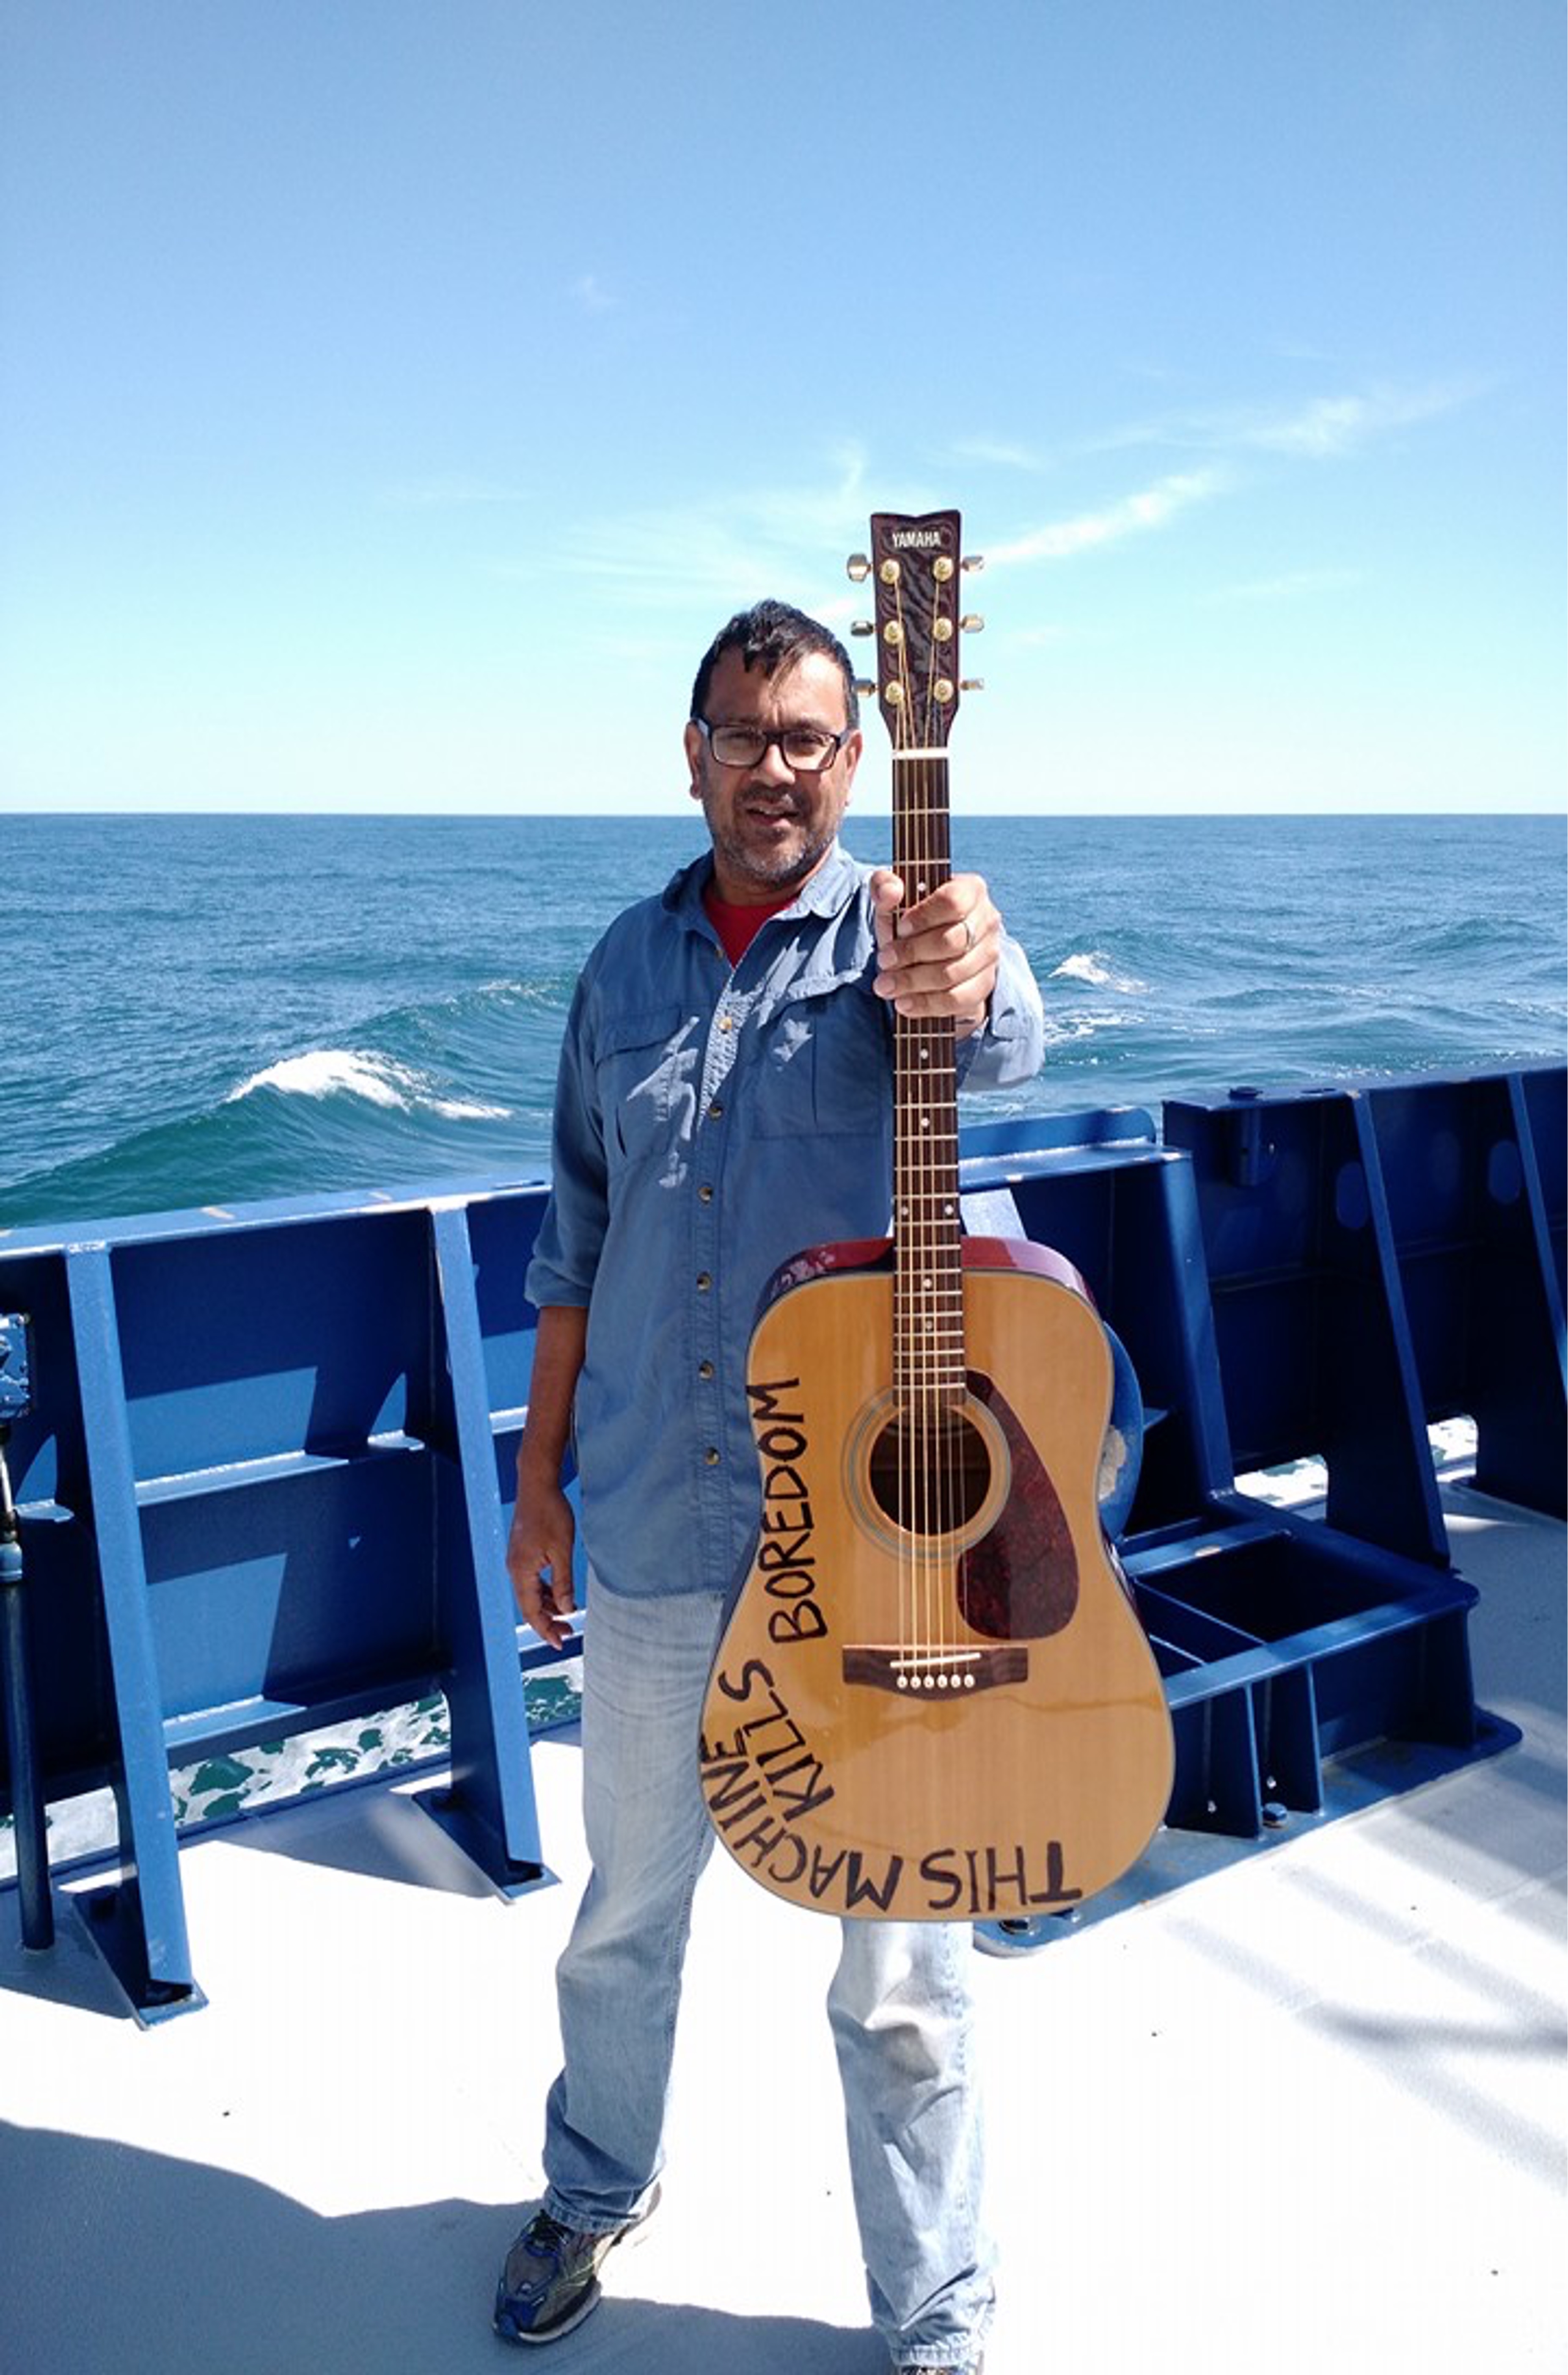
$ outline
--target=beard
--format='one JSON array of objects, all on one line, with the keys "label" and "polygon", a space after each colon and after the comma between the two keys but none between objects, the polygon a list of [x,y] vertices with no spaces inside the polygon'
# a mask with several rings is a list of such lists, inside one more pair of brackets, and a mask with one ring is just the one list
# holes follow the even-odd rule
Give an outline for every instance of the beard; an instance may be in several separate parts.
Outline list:
[{"label": "beard", "polygon": [[803,808],[786,799],[773,802],[780,826],[771,826],[749,812],[745,800],[722,800],[704,782],[700,794],[720,874],[774,896],[807,880],[834,844],[843,803],[813,801]]},{"label": "beard", "polygon": [[730,875],[744,878],[776,892],[806,880],[816,868],[834,841],[833,827],[804,835],[795,834],[772,846],[760,848],[752,842],[731,833],[713,835],[715,853]]}]

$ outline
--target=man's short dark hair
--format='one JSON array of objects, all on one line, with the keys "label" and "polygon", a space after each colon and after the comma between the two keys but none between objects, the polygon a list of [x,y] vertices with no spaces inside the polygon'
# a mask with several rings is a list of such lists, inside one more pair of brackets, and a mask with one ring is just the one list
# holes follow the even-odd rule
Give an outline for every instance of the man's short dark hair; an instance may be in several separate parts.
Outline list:
[{"label": "man's short dark hair", "polygon": [[692,689],[690,715],[693,719],[703,717],[713,668],[726,651],[738,651],[748,670],[759,666],[769,678],[811,653],[820,654],[835,663],[843,677],[847,727],[858,727],[859,708],[852,663],[844,646],[826,626],[788,604],[769,597],[735,615],[716,635],[700,665]]}]

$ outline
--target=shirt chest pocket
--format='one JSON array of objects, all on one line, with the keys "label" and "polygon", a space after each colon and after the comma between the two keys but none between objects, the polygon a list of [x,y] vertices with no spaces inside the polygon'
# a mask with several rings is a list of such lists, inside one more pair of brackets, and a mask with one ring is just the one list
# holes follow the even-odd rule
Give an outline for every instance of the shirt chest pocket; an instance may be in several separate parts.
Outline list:
[{"label": "shirt chest pocket", "polygon": [[840,987],[825,994],[803,996],[788,1001],[765,1027],[766,1045],[760,1071],[754,1125],[759,1136],[771,1137],[877,1133],[884,1128],[890,1102],[890,1045],[886,1016],[878,1001],[851,988]]},{"label": "shirt chest pocket", "polygon": [[595,1076],[607,1158],[612,1171],[658,1154],[677,1142],[690,1140],[694,1129],[701,1052],[697,1021],[674,1005],[610,1018],[601,1029],[595,1060]]}]

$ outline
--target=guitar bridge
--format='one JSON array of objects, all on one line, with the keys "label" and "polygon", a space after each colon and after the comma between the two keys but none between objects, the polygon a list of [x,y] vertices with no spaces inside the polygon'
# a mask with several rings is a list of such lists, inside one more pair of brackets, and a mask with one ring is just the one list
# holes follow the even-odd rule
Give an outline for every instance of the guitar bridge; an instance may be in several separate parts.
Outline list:
[{"label": "guitar bridge", "polygon": [[961,1697],[973,1692],[1026,1681],[1029,1669],[1028,1648],[1019,1645],[952,1648],[860,1645],[844,1648],[842,1671],[846,1684],[923,1696]]}]

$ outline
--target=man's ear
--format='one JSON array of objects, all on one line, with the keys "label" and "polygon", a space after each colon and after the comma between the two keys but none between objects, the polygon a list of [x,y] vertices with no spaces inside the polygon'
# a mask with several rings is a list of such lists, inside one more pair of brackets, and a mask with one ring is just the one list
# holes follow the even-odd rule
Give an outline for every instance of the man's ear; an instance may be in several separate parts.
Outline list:
[{"label": "man's ear", "polygon": [[701,798],[702,738],[695,722],[689,721],[684,730],[683,743],[689,767],[689,795],[695,799]]}]

